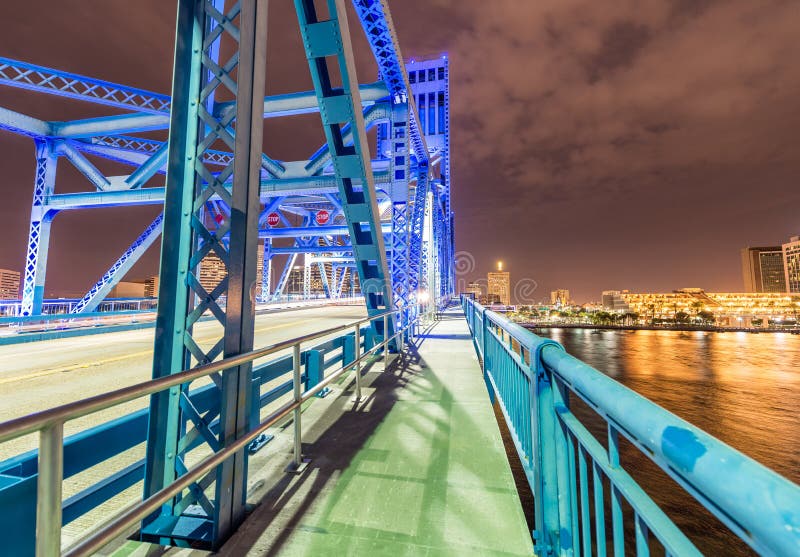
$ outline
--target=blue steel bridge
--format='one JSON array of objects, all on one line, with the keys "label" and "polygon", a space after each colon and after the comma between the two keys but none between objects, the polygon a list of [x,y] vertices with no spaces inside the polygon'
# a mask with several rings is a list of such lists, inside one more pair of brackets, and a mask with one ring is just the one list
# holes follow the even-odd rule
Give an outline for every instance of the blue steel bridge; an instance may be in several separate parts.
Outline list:
[{"label": "blue steel bridge", "polygon": [[[730,548],[768,555],[800,555],[800,487],[569,355],[555,342],[537,337],[467,298],[455,300],[454,217],[451,210],[449,61],[446,56],[405,62],[385,0],[352,0],[358,20],[349,21],[344,0],[293,2],[314,90],[265,97],[267,1],[179,0],[172,94],[155,93],[14,60],[0,59],[1,85],[108,106],[115,115],[72,121],[44,121],[0,107],[0,129],[33,139],[36,168],[22,299],[12,321],[47,321],[42,314],[51,224],[59,212],[152,204],[163,210],[68,311],[77,318],[93,315],[144,252],[162,238],[156,326],[141,333],[153,349],[136,354],[122,337],[99,331],[99,344],[121,352],[82,374],[88,381],[72,399],[23,407],[0,426],[0,446],[15,448],[0,465],[0,555],[104,555],[187,554],[266,555],[701,555],[690,528],[658,505],[659,495],[626,465],[631,452],[641,453],[714,520]],[[256,312],[257,306],[283,296],[289,275],[302,256],[306,283],[313,268],[329,301],[340,299],[346,279],[363,295],[351,314],[326,307],[305,308],[305,329],[278,332],[289,314]],[[326,143],[310,147],[308,160],[280,161],[263,152],[263,119],[318,113]],[[92,349],[86,339],[67,344],[25,345],[31,361],[50,350],[74,364],[16,374],[8,351],[0,373],[0,394],[23,398],[35,377],[68,384],[81,376],[73,371]],[[365,34],[380,72],[376,82],[362,84],[355,72],[351,36]],[[57,165],[73,165],[86,179],[86,192],[58,193]],[[109,177],[97,168],[102,158],[126,165],[129,174]],[[210,287],[200,274],[212,258],[225,267]],[[589,424],[575,405],[589,406],[602,428]],[[168,131],[168,142],[151,139],[157,130]],[[99,392],[89,387],[110,379],[113,384]]]}]

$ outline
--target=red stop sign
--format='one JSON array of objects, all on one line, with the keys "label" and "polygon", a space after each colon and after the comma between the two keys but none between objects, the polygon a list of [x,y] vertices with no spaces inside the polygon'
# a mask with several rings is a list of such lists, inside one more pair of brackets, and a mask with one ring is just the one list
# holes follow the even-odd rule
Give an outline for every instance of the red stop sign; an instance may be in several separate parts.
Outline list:
[{"label": "red stop sign", "polygon": [[267,224],[272,227],[276,226],[280,221],[280,215],[276,212],[271,212],[267,217]]},{"label": "red stop sign", "polygon": [[330,216],[329,212],[325,210],[321,210],[316,213],[316,220],[317,224],[321,225],[325,225],[329,220]]}]

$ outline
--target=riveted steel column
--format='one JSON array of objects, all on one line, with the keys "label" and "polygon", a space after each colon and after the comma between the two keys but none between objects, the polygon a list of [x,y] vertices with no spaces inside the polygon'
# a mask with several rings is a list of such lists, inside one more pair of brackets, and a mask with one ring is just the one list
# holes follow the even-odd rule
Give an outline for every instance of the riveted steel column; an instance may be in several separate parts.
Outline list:
[{"label": "riveted steel column", "polygon": [[47,204],[48,197],[54,193],[57,157],[52,140],[36,140],[36,169],[27,252],[26,256],[21,308],[21,315],[41,315],[48,255],[51,222],[57,211],[48,209]]},{"label": "riveted steel column", "polygon": [[[224,357],[252,350],[257,261],[260,172],[262,161],[263,108],[266,43],[266,0],[179,0],[160,282],[153,376],[160,377]],[[201,438],[216,452],[247,432],[251,389],[251,368],[249,364],[223,371],[216,379],[220,404],[201,417],[189,405],[186,385],[152,396],[145,477],[145,496],[151,496],[186,471],[185,452]],[[218,547],[243,520],[246,482],[246,454],[241,450],[188,490],[164,505],[158,514],[143,521],[142,536],[160,541],[187,539]],[[224,264],[228,274],[208,290],[199,282],[199,269],[213,252]],[[224,328],[211,346],[193,337],[193,323],[209,312]],[[222,170],[209,168],[206,153],[216,142],[224,142],[235,154]],[[207,515],[204,523],[185,532],[178,525],[190,505],[196,505]],[[224,210],[212,220],[204,208],[213,195]],[[237,99],[219,111],[214,98],[220,91]],[[219,432],[210,431],[207,424],[219,417]]]}]

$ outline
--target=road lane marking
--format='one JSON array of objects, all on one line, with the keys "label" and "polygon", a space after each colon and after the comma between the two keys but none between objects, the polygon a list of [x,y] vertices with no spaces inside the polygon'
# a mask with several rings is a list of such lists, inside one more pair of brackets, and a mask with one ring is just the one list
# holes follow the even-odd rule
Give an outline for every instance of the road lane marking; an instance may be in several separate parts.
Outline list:
[{"label": "road lane marking", "polygon": [[[96,367],[123,360],[147,355],[153,353],[153,349],[148,349],[119,356],[87,362],[82,362],[52,369],[48,369],[37,372],[0,379],[0,385],[23,380],[35,379],[40,377],[92,367]],[[309,322],[316,319],[303,319],[284,324],[258,328],[254,330],[254,334],[274,330],[285,328]],[[201,342],[218,338],[213,336],[208,336],[197,339]]]}]

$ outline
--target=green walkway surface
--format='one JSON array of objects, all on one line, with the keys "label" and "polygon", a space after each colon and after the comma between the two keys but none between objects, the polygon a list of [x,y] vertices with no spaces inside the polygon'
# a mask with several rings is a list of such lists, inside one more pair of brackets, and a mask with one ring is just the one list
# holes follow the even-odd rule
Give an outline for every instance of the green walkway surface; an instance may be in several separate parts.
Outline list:
[{"label": "green walkway surface", "polygon": [[298,475],[283,474],[282,467],[290,459],[286,449],[271,459],[272,474],[252,486],[249,500],[260,500],[247,521],[220,551],[222,555],[356,556],[533,555],[532,543],[469,333],[460,309],[453,309],[421,337],[407,356],[396,358],[385,372],[379,364],[364,375],[364,397],[359,405],[352,403],[353,384],[312,405],[304,414],[303,453],[312,459],[306,471]]}]

